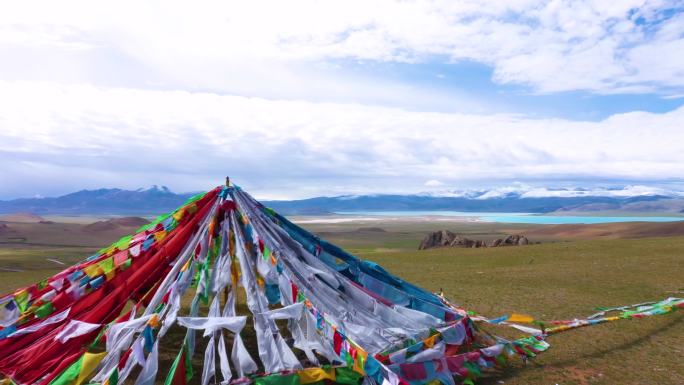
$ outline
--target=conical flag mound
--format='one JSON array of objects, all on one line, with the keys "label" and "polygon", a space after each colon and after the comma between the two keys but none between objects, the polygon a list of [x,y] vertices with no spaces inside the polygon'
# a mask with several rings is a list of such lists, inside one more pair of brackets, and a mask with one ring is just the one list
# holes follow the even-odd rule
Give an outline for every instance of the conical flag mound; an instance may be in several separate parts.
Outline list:
[{"label": "conical flag mound", "polygon": [[[435,380],[445,384],[470,383],[486,369],[502,364],[512,356],[532,357],[548,347],[545,330],[516,325],[532,335],[512,342],[477,329],[474,322],[528,322],[517,314],[495,320],[469,316],[467,312],[443,298],[395,277],[374,263],[364,261],[315,236],[260,204],[237,186],[217,188],[192,198],[183,206],[53,277],[0,298],[0,382],[39,385],[122,384],[149,385],[157,383],[181,385],[194,379],[195,383],[294,385],[330,382],[353,385],[426,384]],[[556,325],[551,332],[627,316],[634,317],[663,313],[684,306],[683,300],[671,299],[613,317],[603,317]],[[176,358],[162,369],[160,363],[160,346],[177,346]],[[249,314],[237,314],[237,302],[244,300]],[[201,369],[191,364],[194,356],[202,358]],[[179,334],[181,341],[168,341]],[[168,332],[172,330],[183,329],[181,334]]]}]

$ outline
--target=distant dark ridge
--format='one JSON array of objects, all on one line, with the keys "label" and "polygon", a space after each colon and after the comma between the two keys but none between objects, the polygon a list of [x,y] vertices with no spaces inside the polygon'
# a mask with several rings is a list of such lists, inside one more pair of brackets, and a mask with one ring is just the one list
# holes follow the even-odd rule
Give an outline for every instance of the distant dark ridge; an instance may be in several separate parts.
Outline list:
[{"label": "distant dark ridge", "polygon": [[155,215],[168,212],[183,204],[193,193],[175,194],[165,187],[155,187],[145,190],[140,189],[134,191],[114,188],[110,189],[84,190],[58,197],[46,198],[25,198],[6,201],[0,201],[0,213],[10,213],[25,212],[39,215],[56,214],[76,215],[83,214],[102,214]]},{"label": "distant dark ridge", "polygon": [[558,211],[581,211],[624,210],[630,212],[654,212],[659,211],[677,213],[684,207],[684,199],[676,199],[665,196],[613,197],[554,197],[522,198],[517,195],[487,199],[476,199],[465,197],[443,197],[412,195],[369,195],[353,197],[321,197],[288,201],[266,201],[262,203],[285,215],[308,215],[316,213],[379,211],[448,211],[479,212],[509,212],[546,213]]}]

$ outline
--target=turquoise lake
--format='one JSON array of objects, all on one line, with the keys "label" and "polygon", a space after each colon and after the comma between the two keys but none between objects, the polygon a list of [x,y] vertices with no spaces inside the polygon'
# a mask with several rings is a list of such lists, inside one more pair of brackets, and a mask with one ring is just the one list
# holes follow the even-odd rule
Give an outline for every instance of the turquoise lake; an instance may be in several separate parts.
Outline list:
[{"label": "turquoise lake", "polygon": [[677,216],[563,216],[525,213],[494,213],[472,212],[444,211],[357,211],[355,212],[336,212],[335,214],[344,215],[367,216],[410,217],[440,216],[449,217],[460,217],[476,221],[506,223],[539,224],[589,224],[643,221],[641,222],[665,222],[684,221],[684,216],[679,217]]}]

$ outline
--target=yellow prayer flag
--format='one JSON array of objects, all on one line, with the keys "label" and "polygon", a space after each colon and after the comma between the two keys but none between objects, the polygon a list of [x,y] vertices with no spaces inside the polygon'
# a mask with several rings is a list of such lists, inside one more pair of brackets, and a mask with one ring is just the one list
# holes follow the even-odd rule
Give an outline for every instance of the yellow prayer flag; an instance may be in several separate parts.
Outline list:
[{"label": "yellow prayer flag", "polygon": [[99,265],[100,264],[92,264],[83,268],[83,271],[88,277],[93,278],[104,273],[102,269]]},{"label": "yellow prayer flag", "polygon": [[97,366],[102,360],[107,353],[108,352],[96,353],[92,353],[86,352],[84,355],[79,374],[76,380],[72,385],[80,385],[89,379],[94,370]]},{"label": "yellow prayer flag", "polygon": [[163,231],[159,231],[155,233],[154,232],[155,241],[158,242],[162,240],[166,237],[167,233],[168,232],[161,230]]},{"label": "yellow prayer flag", "polygon": [[313,383],[327,379],[332,381],[336,381],[336,377],[334,368],[328,368],[327,370],[322,368],[307,368],[297,372],[298,376],[302,385]]},{"label": "yellow prayer flag", "polygon": [[534,322],[534,318],[528,315],[513,313],[508,317],[507,321],[510,322],[526,323],[530,323]]},{"label": "yellow prayer flag", "polygon": [[152,316],[148,322],[148,323],[151,327],[156,328],[159,326],[159,319],[157,314],[156,313],[152,315]]},{"label": "yellow prayer flag", "polygon": [[231,275],[232,283],[236,285],[239,281],[240,273],[239,267],[239,263],[235,260],[234,259],[231,265]]},{"label": "yellow prayer flag", "polygon": [[185,210],[182,208],[178,210],[172,215],[175,220],[179,222],[182,218],[184,214]]},{"label": "yellow prayer flag", "polygon": [[430,348],[431,348],[434,346],[437,335],[437,334],[434,335],[429,337],[424,340],[424,343],[425,347]]},{"label": "yellow prayer flag", "polygon": [[183,272],[187,271],[190,265],[191,260],[190,259],[182,266],[181,271],[182,272]]}]

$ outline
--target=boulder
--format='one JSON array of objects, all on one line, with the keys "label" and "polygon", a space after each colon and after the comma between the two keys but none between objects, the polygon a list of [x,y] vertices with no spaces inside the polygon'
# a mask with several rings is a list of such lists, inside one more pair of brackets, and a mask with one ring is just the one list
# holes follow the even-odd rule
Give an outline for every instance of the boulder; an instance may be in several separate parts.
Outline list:
[{"label": "boulder", "polygon": [[488,247],[516,246],[521,245],[527,245],[531,243],[524,235],[507,235],[506,237],[493,240],[489,245],[483,240],[475,240],[455,234],[447,230],[440,230],[427,235],[420,243],[419,250],[423,250],[432,248],[447,247],[475,248]]},{"label": "boulder", "polygon": [[496,239],[490,243],[489,247],[513,246],[522,245],[527,245],[531,242],[523,235],[509,235],[503,238]]},{"label": "boulder", "polygon": [[423,240],[419,246],[419,250],[421,250],[438,247],[444,247],[451,246],[456,236],[455,234],[447,230],[441,230],[427,235]]}]

